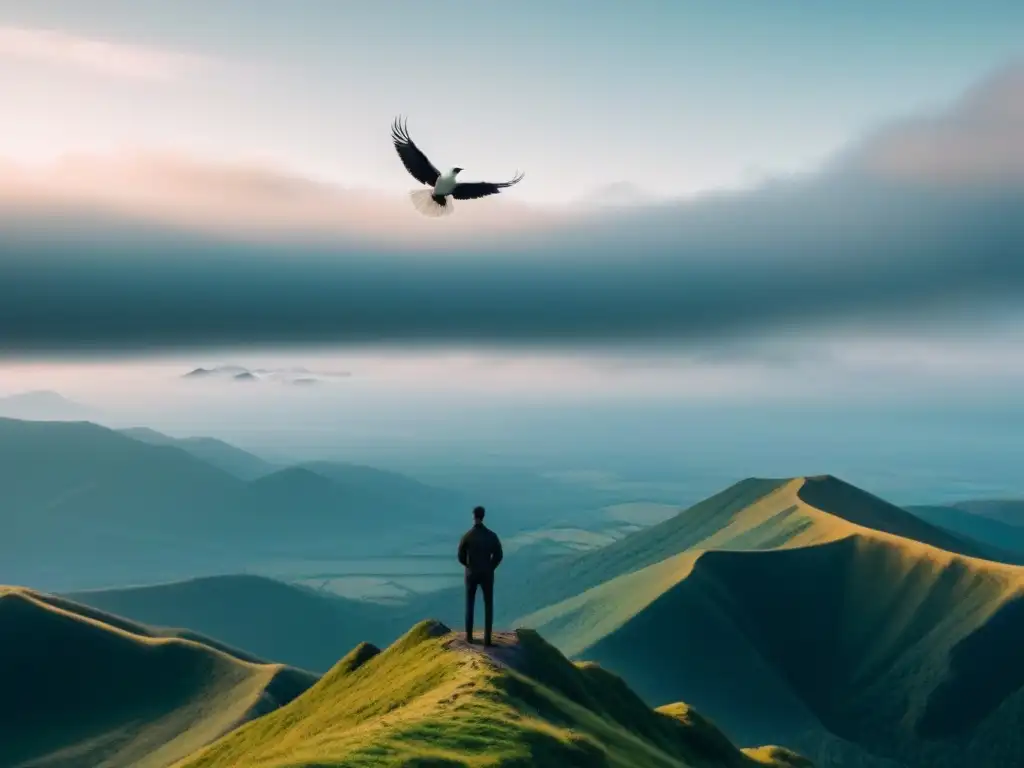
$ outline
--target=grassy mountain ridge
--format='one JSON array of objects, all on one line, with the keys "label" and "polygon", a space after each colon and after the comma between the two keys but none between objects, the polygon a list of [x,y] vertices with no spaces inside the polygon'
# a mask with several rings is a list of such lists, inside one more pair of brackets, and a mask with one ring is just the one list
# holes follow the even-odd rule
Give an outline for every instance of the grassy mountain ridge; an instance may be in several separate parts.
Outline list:
[{"label": "grassy mountain ridge", "polygon": [[351,463],[324,460],[299,462],[287,465],[274,464],[231,444],[215,438],[199,436],[176,438],[146,427],[137,427],[118,430],[121,434],[151,445],[169,445],[178,447],[200,459],[243,480],[255,481],[279,472],[289,473],[306,471],[329,480],[337,487],[363,492],[371,488],[377,491],[384,500],[388,495],[397,500],[406,500],[414,496],[421,498],[432,497],[450,503],[457,496],[450,491],[423,483],[399,473]]},{"label": "grassy mountain ridge", "polygon": [[624,574],[634,572],[684,552],[717,549],[759,550],[824,542],[862,528],[896,534],[972,556],[987,556],[989,548],[926,522],[900,508],[828,475],[814,478],[745,479],[662,522],[621,539],[605,547],[562,559],[537,572],[526,587],[511,598],[517,616],[567,599]]},{"label": "grassy mountain ridge", "polygon": [[468,645],[436,622],[422,622],[384,651],[356,649],[303,695],[279,711],[243,727],[180,763],[178,768],[351,766],[522,767],[530,766],[724,768],[767,766],[798,768],[810,764],[785,750],[766,748],[749,755],[732,746],[712,725],[683,706],[656,713],[641,702],[620,679],[592,665],[575,666],[533,632],[507,633],[490,653]]},{"label": "grassy mountain ridge", "polygon": [[107,768],[164,768],[248,720],[268,712],[295,698],[312,684],[315,678],[296,669],[244,659],[245,654],[225,651],[197,639],[162,636],[145,628],[56,598],[20,588],[0,587],[0,677],[9,693],[0,699],[0,765],[4,768],[66,768],[86,765]]},{"label": "grassy mountain ridge", "polygon": [[[908,766],[1017,765],[1024,751],[1010,724],[1024,715],[1024,668],[1006,660],[1007,643],[1024,634],[1024,569],[972,557],[908,538],[909,534],[967,552],[975,546],[912,518],[909,514],[831,478],[797,478],[758,496],[745,508],[728,502],[746,493],[717,496],[721,515],[703,508],[690,533],[676,531],[676,541],[699,539],[699,545],[636,571],[630,571],[521,619],[570,654],[594,660],[623,675],[639,693],[654,704],[683,697],[707,713],[743,744],[761,740],[766,732],[815,759],[837,748],[833,736],[851,747],[847,762],[872,766],[873,755]],[[685,512],[673,524],[686,528]],[[709,517],[718,520],[720,528],[706,525]]]}]

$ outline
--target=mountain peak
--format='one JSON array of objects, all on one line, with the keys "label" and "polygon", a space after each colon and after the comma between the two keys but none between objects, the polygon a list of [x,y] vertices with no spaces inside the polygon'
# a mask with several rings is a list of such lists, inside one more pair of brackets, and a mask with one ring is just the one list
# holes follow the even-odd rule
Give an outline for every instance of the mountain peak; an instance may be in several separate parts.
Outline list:
[{"label": "mountain peak", "polygon": [[818,511],[860,527],[930,545],[952,552],[978,557],[986,557],[989,553],[974,542],[959,537],[927,522],[907,511],[832,475],[820,475],[794,479],[798,499]]},{"label": "mountain peak", "polygon": [[[600,765],[612,768],[641,768],[677,764],[722,768],[788,765],[780,759],[758,763],[734,746],[705,720],[687,720],[650,709],[619,677],[589,665],[575,665],[533,631],[495,632],[493,648],[472,644],[436,620],[420,622],[381,653],[353,650],[314,687],[294,701],[285,712],[275,712],[220,740],[182,765],[215,768],[257,763],[270,768],[309,763],[347,763],[370,749],[381,763],[429,753],[439,765],[474,763],[485,757],[494,764],[528,759],[532,765]],[[718,744],[719,753],[709,755],[707,744]],[[353,657],[366,656],[357,666],[350,662]]]}]

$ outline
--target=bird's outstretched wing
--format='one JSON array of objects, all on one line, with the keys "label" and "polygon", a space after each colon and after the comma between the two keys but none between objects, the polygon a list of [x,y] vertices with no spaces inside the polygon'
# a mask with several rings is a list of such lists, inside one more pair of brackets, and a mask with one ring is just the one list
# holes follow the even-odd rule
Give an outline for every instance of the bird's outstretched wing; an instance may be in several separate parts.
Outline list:
[{"label": "bird's outstretched wing", "polygon": [[401,160],[408,171],[415,179],[423,184],[433,187],[436,183],[440,173],[419,148],[415,144],[408,135],[406,123],[400,117],[395,119],[392,126],[392,135],[395,147]]},{"label": "bird's outstretched wing", "polygon": [[465,200],[479,198],[498,193],[501,189],[513,186],[519,182],[525,175],[521,173],[517,173],[514,178],[509,181],[497,183],[485,182],[473,182],[457,183],[451,194],[452,197],[459,200]]}]

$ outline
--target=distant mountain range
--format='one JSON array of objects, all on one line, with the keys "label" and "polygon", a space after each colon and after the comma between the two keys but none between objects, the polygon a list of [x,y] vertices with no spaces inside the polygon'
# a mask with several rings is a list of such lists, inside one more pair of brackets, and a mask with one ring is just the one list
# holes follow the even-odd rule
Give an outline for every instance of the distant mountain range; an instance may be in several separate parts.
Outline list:
[{"label": "distant mountain range", "polygon": [[1024,528],[1024,499],[986,499],[982,500],[972,500],[957,502],[949,506],[968,513],[1020,528]]},{"label": "distant mountain range", "polygon": [[223,441],[207,437],[174,438],[152,429],[143,427],[118,430],[123,434],[136,440],[152,445],[175,446],[198,458],[243,480],[253,480],[282,468],[255,455]]},{"label": "distant mountain range", "polygon": [[0,511],[0,560],[6,573],[32,583],[59,584],[60,571],[89,571],[109,574],[102,581],[138,581],[163,561],[202,570],[241,568],[249,557],[295,553],[335,557],[364,553],[369,545],[379,554],[450,529],[452,536],[463,526],[468,502],[455,492],[428,486],[406,477],[355,465],[316,463],[305,466],[279,468],[234,447],[208,438],[179,440],[148,431],[130,430],[127,434],[85,422],[35,422],[0,419],[0,483],[6,500]]}]

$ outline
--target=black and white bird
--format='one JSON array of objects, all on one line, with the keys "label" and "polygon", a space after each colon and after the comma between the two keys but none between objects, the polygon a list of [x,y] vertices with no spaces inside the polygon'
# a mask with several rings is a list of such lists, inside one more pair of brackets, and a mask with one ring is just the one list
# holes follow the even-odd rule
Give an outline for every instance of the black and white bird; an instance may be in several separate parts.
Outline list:
[{"label": "black and white bird", "polygon": [[399,156],[407,170],[416,180],[431,188],[411,191],[410,196],[416,209],[425,215],[434,217],[448,215],[453,211],[453,199],[466,200],[479,198],[499,193],[502,189],[516,185],[524,176],[518,172],[512,180],[498,183],[486,182],[460,182],[455,178],[463,169],[455,166],[443,174],[439,171],[409,137],[405,121],[397,117],[392,126],[392,137]]}]

